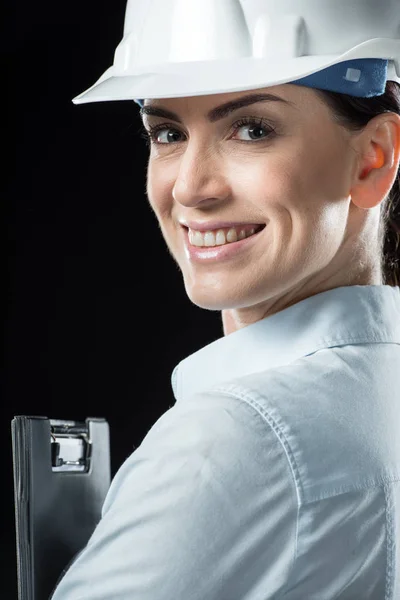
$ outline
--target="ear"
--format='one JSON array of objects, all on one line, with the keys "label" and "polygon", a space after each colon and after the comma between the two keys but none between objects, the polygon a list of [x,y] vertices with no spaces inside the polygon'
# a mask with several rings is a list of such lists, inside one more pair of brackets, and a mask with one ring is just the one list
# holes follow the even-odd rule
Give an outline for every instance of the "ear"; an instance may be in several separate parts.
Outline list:
[{"label": "ear", "polygon": [[400,157],[400,115],[390,112],[379,115],[371,120],[364,129],[360,138],[362,146],[361,159],[356,172],[355,181],[349,193],[354,204],[362,209],[369,209],[378,205],[386,198],[394,183],[398,173]]}]

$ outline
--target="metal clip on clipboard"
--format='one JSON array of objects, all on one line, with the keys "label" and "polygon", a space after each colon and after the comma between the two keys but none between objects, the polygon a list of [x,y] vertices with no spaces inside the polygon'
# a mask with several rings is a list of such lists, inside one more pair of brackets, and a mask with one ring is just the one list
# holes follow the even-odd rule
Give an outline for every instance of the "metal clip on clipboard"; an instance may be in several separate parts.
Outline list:
[{"label": "metal clip on clipboard", "polygon": [[67,471],[82,472],[88,472],[90,467],[91,453],[91,442],[87,425],[82,422],[54,420],[50,420],[51,438],[51,459],[53,472]]}]

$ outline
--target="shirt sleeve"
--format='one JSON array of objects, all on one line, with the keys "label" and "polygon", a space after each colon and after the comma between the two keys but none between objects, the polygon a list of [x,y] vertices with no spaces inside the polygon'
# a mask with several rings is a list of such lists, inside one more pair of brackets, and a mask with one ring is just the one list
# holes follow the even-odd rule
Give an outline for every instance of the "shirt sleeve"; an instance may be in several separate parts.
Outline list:
[{"label": "shirt sleeve", "polygon": [[176,404],[159,418],[140,445],[124,463],[114,477],[103,506],[102,517],[86,547],[69,569],[55,590],[53,600],[253,600],[273,598],[287,586],[296,551],[297,497],[293,477],[284,447],[272,426],[255,406],[231,394],[219,392],[200,393]]}]

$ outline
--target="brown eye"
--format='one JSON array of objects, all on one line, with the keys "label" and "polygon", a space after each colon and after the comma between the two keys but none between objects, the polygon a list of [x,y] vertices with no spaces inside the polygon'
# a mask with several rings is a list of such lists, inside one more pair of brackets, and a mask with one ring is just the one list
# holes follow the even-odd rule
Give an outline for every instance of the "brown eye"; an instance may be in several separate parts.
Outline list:
[{"label": "brown eye", "polygon": [[[242,128],[247,128],[251,135],[255,135],[255,139],[249,142],[263,140],[269,137],[275,131],[264,119],[260,118],[257,119],[253,118],[244,118],[239,121],[235,123],[234,127],[235,131],[236,131]],[[246,142],[249,140],[240,140]],[[262,136],[260,138],[260,131]],[[262,133],[264,131],[264,136]]]}]

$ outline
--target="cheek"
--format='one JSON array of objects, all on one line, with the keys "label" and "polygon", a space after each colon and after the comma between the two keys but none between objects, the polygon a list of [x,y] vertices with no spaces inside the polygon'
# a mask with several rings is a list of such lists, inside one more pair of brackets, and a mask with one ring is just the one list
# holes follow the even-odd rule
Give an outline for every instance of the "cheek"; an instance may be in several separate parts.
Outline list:
[{"label": "cheek", "polygon": [[324,139],[322,143],[320,137],[307,137],[302,135],[290,139],[284,146],[281,152],[277,152],[266,168],[264,179],[268,179],[270,192],[277,202],[281,202],[282,208],[286,208],[301,216],[311,216],[314,211],[318,211],[325,204],[335,203],[343,199],[345,192],[345,158],[343,150],[336,139]]},{"label": "cheek", "polygon": [[159,220],[164,220],[167,216],[171,214],[172,205],[171,201],[172,195],[173,183],[170,178],[167,178],[163,169],[157,170],[153,168],[149,167],[147,175],[146,192],[151,207]]},{"label": "cheek", "polygon": [[323,133],[317,128],[310,139],[303,144],[299,149],[298,157],[301,168],[299,175],[299,183],[304,185],[313,197],[321,197],[328,202],[334,202],[348,195],[348,176],[350,159],[348,143],[336,129],[328,129]]},{"label": "cheek", "polygon": [[284,147],[281,153],[277,152],[264,166],[264,171],[260,174],[266,190],[264,196],[268,215],[275,229],[276,237],[277,251],[282,252],[282,241],[287,240],[287,256],[294,262],[301,252],[302,260],[315,259],[324,247],[325,255],[334,253],[344,234],[346,223],[347,200],[343,192],[343,173],[339,158],[334,156],[331,147],[327,153],[322,149],[310,152],[310,148],[317,148],[316,142],[308,143],[303,139],[293,141]]}]

